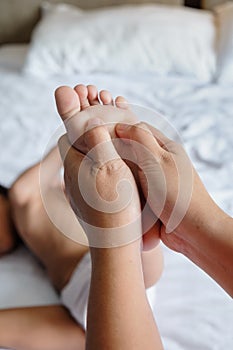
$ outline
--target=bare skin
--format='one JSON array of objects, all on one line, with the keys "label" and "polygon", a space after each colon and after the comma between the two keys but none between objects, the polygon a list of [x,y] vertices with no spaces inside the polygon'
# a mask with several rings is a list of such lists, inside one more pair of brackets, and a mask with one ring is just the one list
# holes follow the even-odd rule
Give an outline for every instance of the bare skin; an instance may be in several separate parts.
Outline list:
[{"label": "bare skin", "polygon": [[[86,86],[82,85],[78,85],[73,89],[66,86],[58,88],[55,93],[58,112],[63,120],[68,131],[68,137],[72,132],[74,127],[78,134],[84,134],[84,128],[87,124],[88,120],[87,116],[93,117],[95,109],[97,106],[98,116],[105,124],[110,122],[113,124],[108,127],[111,137],[114,137],[116,121],[125,118],[127,123],[135,120],[133,115],[128,109],[128,105],[126,100],[124,97],[120,96],[116,98],[114,103],[113,98],[109,91],[101,91],[98,98],[98,92],[96,87],[92,85]],[[145,237],[148,236],[150,242],[146,245],[151,249],[144,250],[142,254],[143,268],[145,265],[144,276],[146,288],[151,286],[159,279],[162,270],[163,262],[162,252],[159,245],[160,222],[158,220],[155,225],[146,233]],[[103,110],[102,114],[99,114],[100,101],[105,107],[116,105],[114,115],[107,113]],[[76,119],[81,130],[77,130],[75,121]],[[151,264],[149,263],[155,260],[155,264]],[[135,173],[135,169],[133,169],[133,173]],[[82,144],[81,146],[83,152]],[[72,136],[70,138],[71,141]]]},{"label": "bare skin", "polygon": [[[134,140],[139,145],[143,145],[144,153],[141,147],[134,149],[136,154],[139,167],[138,175],[144,194],[147,199],[154,214],[160,217],[162,224],[160,234],[165,243],[173,249],[186,255],[211,276],[231,295],[233,295],[232,272],[232,264],[233,238],[232,233],[233,219],[223,212],[217,206],[208,194],[193,168],[190,173],[194,173],[191,191],[187,203],[186,211],[181,215],[182,207],[177,199],[179,194],[186,195],[187,187],[181,188],[179,182],[179,162],[182,169],[190,170],[186,166],[187,157],[182,147],[168,139],[144,123],[137,125],[117,125],[116,132],[128,145]],[[91,287],[89,300],[87,342],[86,348],[92,350],[97,346],[102,349],[126,349],[130,348],[139,349],[162,349],[162,345],[154,322],[148,313],[148,308],[142,290],[139,260],[137,256],[139,249],[136,241],[127,246],[109,249],[104,249],[92,247],[91,252],[93,266]],[[115,176],[129,179],[127,170],[110,140],[110,135],[106,127],[95,122],[93,129],[87,131],[86,143],[90,149],[100,144],[102,152],[97,152],[86,161],[86,168],[93,177],[98,166],[98,172],[105,174],[103,183],[97,181],[99,192],[105,198],[106,192],[110,194],[110,200],[113,200],[115,193],[111,190],[115,184]],[[81,184],[77,182],[77,176],[84,161],[84,156],[77,146],[69,148],[69,142],[67,137],[63,137],[60,141],[60,148],[65,168],[65,180],[73,210],[82,218],[92,220],[93,208],[88,208],[81,197]],[[137,201],[132,200],[128,207],[114,215],[103,212],[96,218],[95,225],[109,229],[109,216],[116,225],[126,222],[134,216],[138,209]],[[129,280],[133,280],[134,292],[138,313],[134,313],[135,309],[129,300],[128,306],[124,304],[124,300],[128,300],[127,289],[120,286],[132,287]],[[122,268],[127,276],[125,281],[117,262],[119,257],[123,264]],[[170,220],[174,214],[176,225],[172,233]],[[103,331],[101,321],[103,316],[107,321],[107,327]],[[107,157],[104,164],[102,156],[112,154],[111,160]],[[91,245],[92,239],[87,226],[86,231]],[[86,192],[90,186],[87,176]],[[120,305],[124,305],[124,315],[121,311]],[[160,207],[161,199],[163,204],[162,211]],[[166,188],[160,187],[165,183]]]},{"label": "bare skin", "polygon": [[0,311],[0,347],[21,350],[62,350],[66,349],[71,350],[85,350],[85,335],[83,331],[71,317],[67,311],[62,306],[49,306],[47,307],[37,307],[13,309]]},{"label": "bare skin", "polygon": [[[70,240],[60,233],[58,229],[51,222],[46,212],[42,201],[39,183],[39,166],[38,164],[22,174],[12,187],[9,193],[14,219],[18,232],[25,243],[42,263],[45,267],[51,280],[59,292],[68,282],[73,272],[80,260],[87,251],[87,247],[74,242]],[[54,306],[43,308],[28,308],[0,311],[0,318],[1,329],[0,336],[0,345],[6,347],[12,347],[16,349],[31,350],[45,348],[49,345],[49,349],[59,349],[58,342],[61,349],[78,349],[82,350],[85,346],[85,334],[64,308],[60,306]],[[66,210],[62,201],[60,201],[60,196],[63,191],[58,174],[61,166],[60,156],[57,149],[53,149],[43,162],[46,167],[47,179],[47,189],[52,200],[59,209],[58,216]],[[144,282],[147,287],[151,286],[159,279],[162,269],[162,263],[163,259],[160,247],[155,248],[142,254],[143,266],[145,266],[144,277]],[[81,91],[85,88],[88,92],[88,96],[87,100],[89,104],[99,103],[97,89],[92,86],[87,88],[82,86]],[[102,103],[107,104],[109,100],[109,92],[102,92],[100,95],[102,99]],[[80,101],[80,109],[85,108],[81,95],[83,94],[75,92]],[[54,315],[54,319],[53,326],[44,327]],[[3,319],[11,320],[11,332],[9,333],[9,327],[7,323],[2,322]],[[34,332],[30,332],[32,323],[37,324]],[[70,328],[71,338],[66,338],[66,332]],[[157,264],[150,264],[150,260],[156,260]],[[56,341],[54,335],[57,331],[59,335]],[[12,339],[13,332],[16,336]],[[64,324],[64,332],[61,331]],[[76,348],[74,346],[74,338],[75,340]],[[27,323],[30,318],[31,323]],[[69,343],[67,339],[72,339]],[[79,226],[80,231],[83,229]],[[46,333],[46,337],[42,335]]]},{"label": "bare skin", "polygon": [[[73,209],[77,215],[87,222],[102,230],[99,235],[96,229],[93,235],[98,234],[100,247],[93,246],[92,226],[84,225],[90,245],[92,261],[92,275],[89,299],[87,337],[86,350],[100,349],[125,350],[131,349],[140,350],[144,348],[148,350],[162,350],[163,348],[158,330],[146,297],[143,275],[141,256],[141,212],[140,200],[134,177],[130,170],[117,153],[111,141],[110,134],[105,126],[101,125],[93,128],[86,133],[85,138],[87,148],[92,149],[97,145],[101,145],[101,150],[97,151],[94,158],[84,159],[84,155],[70,146],[66,135],[59,141],[59,145],[65,168],[65,182]],[[87,193],[95,178],[95,173],[98,168],[96,181],[99,195],[111,202],[116,197],[115,188],[119,180],[126,180],[130,183],[133,190],[133,195],[127,205],[113,212],[100,211],[101,199],[96,204],[96,208],[91,207],[82,199],[80,183],[76,179],[83,161],[86,165],[85,169],[86,179],[83,190]],[[111,236],[113,228],[118,229],[117,233],[124,229],[127,224],[128,232],[132,231],[136,233],[135,237],[140,237],[132,242],[120,247],[106,248],[99,248],[106,243],[105,231]],[[107,161],[109,153],[112,157],[111,161]]]},{"label": "bare skin", "polygon": [[[139,174],[140,182],[145,195],[147,192],[147,183],[152,184],[151,189],[150,206],[153,212],[158,216],[156,200],[159,196],[160,190],[158,186],[158,182],[161,172],[161,168],[166,177],[167,189],[163,211],[159,217],[163,224],[161,227],[161,237],[164,243],[172,249],[185,255],[206,272],[233,297],[233,274],[232,270],[233,260],[233,219],[221,210],[209,195],[194,168],[192,166],[193,178],[192,189],[189,203],[183,219],[171,233],[166,234],[166,227],[175,205],[178,192],[183,190],[179,186],[179,174],[177,171],[176,163],[181,160],[185,160],[187,156],[181,146],[168,139],[157,130],[153,129],[145,123],[142,123],[134,126],[126,125],[117,125],[116,130],[119,137],[128,141],[133,140],[144,146],[148,150],[142,159],[141,154],[136,151],[138,163],[144,171]],[[179,206],[176,211],[179,215]],[[147,176],[147,182],[145,180],[145,173]]]},{"label": "bare skin", "polygon": [[[41,196],[39,177],[40,164],[39,163],[22,174],[12,187],[9,192],[13,215],[16,226],[20,236],[30,249],[43,264],[48,272],[50,278],[57,290],[60,291],[68,282],[73,271],[84,254],[88,251],[88,247],[80,245],[71,241],[62,234],[59,231],[52,223],[44,207]],[[53,202],[56,203],[59,201],[59,194],[62,190],[58,177],[61,164],[59,152],[56,148],[49,153],[43,161],[44,163],[48,164],[47,171],[48,190],[53,198]],[[57,213],[58,217],[63,208],[58,206],[59,210]]]},{"label": "bare skin", "polygon": [[[107,249],[91,248],[93,267],[93,272],[90,297],[89,317],[89,327],[87,337],[87,349],[96,349],[96,344],[102,349],[109,348],[114,349],[134,348],[135,343],[127,343],[135,340],[137,348],[158,349],[162,347],[156,327],[145,297],[140,251],[138,241],[121,248]],[[166,137],[161,145],[157,136],[150,133],[147,125],[140,125],[143,127],[136,131],[134,127],[117,127],[116,132],[119,137],[130,140],[134,140],[145,146],[157,159],[156,164],[150,162],[151,159],[144,159],[146,163],[151,165],[151,169],[159,163],[165,171],[169,189],[165,204],[165,209],[160,218],[163,223],[160,232],[162,240],[172,249],[182,253],[188,257],[215,279],[229,294],[233,295],[232,276],[232,252],[233,248],[232,233],[232,219],[220,210],[212,200],[204,188],[198,176],[194,173],[194,188],[187,212],[179,226],[169,235],[165,232],[177,195],[177,173],[174,164],[174,157],[181,155],[179,147],[174,144],[172,158],[165,146],[166,142],[171,143]],[[77,158],[76,151],[71,147],[70,160],[66,162],[67,173],[71,173],[69,179],[73,177]],[[80,210],[78,198],[72,182],[68,183],[71,195],[75,199],[73,203],[74,210]],[[147,196],[147,188],[142,174],[138,174],[145,197]],[[108,332],[102,332],[102,317],[107,320]],[[158,215],[157,211],[156,200],[150,201],[152,212]],[[158,195],[156,187],[157,179],[152,177],[151,181],[155,187],[154,198],[156,199]],[[134,288],[136,298],[135,302],[129,292]],[[119,305],[123,305],[125,311],[122,315]],[[103,189],[108,185],[111,193],[111,187],[106,180]],[[102,217],[101,223],[106,223],[107,218]],[[139,312],[135,313],[135,304],[136,304]],[[153,170],[150,175],[159,173]],[[140,154],[137,159],[140,165]],[[99,141],[92,135],[97,143]],[[129,299],[129,303],[123,303]],[[124,269],[125,274],[121,274]],[[134,313],[132,318],[132,309]]]}]

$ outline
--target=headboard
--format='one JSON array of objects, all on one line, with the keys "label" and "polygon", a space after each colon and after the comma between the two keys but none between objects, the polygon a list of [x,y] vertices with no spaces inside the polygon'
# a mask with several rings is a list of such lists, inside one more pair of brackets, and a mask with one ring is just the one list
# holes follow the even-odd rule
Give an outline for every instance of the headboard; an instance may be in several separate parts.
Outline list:
[{"label": "headboard", "polygon": [[[35,25],[38,21],[40,17],[40,6],[43,0],[0,0],[0,44],[15,42],[28,42],[30,39],[31,33]],[[87,9],[91,9],[105,6],[109,6],[125,4],[134,4],[157,3],[176,5],[184,5],[194,7],[200,7],[201,2],[208,8],[215,4],[225,0],[48,0],[52,3],[58,3],[63,2],[79,6],[80,8]]]},{"label": "headboard", "polygon": [[[40,15],[40,6],[43,0],[0,0],[0,44],[14,42],[29,42],[31,34],[33,28],[39,19]],[[100,7],[104,6],[108,6],[126,4],[160,3],[167,4],[180,5],[184,0],[49,0],[49,2],[54,3],[67,3],[79,6],[80,8],[87,9],[91,9]]]},{"label": "headboard", "polygon": [[216,6],[224,3],[228,1],[226,0],[202,0],[202,7],[205,9],[212,9]]}]

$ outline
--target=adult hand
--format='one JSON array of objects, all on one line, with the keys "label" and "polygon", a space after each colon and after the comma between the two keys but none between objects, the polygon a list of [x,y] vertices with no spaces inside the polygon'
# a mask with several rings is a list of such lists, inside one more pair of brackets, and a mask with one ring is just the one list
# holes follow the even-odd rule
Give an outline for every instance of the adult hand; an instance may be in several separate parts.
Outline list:
[{"label": "adult hand", "polygon": [[[166,137],[160,132],[146,123],[140,123],[135,125],[119,124],[116,127],[116,133],[123,141],[131,145],[135,152],[139,169],[138,173],[143,193],[155,215],[159,217],[163,224],[161,231],[161,237],[166,244],[170,247],[179,251],[183,246],[179,243],[186,244],[183,240],[194,241],[193,236],[196,232],[198,227],[205,227],[214,225],[219,218],[219,209],[208,194],[182,146],[174,142]],[[173,233],[168,235],[166,232]]]},{"label": "adult hand", "polygon": [[66,136],[62,137],[59,142],[60,151],[64,162],[66,191],[72,207],[85,231],[91,246],[100,247],[107,247],[118,246],[129,243],[138,239],[141,237],[141,212],[140,201],[136,184],[133,176],[129,168],[119,156],[112,142],[111,137],[107,129],[98,118],[94,118],[88,124],[88,129],[84,135],[84,139],[88,152],[86,156],[71,146]]}]

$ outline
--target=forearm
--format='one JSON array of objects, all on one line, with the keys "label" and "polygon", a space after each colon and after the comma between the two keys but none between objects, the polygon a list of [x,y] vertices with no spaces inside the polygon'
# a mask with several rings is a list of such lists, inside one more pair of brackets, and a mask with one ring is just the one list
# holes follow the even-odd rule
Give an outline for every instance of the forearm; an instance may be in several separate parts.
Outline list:
[{"label": "forearm", "polygon": [[[116,125],[116,134],[123,140],[127,139],[137,142],[144,147],[134,147],[135,153],[139,170],[138,173],[143,192],[152,210],[160,219],[163,225],[161,232],[161,238],[171,248],[186,255],[208,273],[233,296],[233,274],[232,270],[233,262],[233,219],[221,211],[213,201],[206,190],[201,180],[192,166],[188,157],[182,146],[170,140],[160,132],[149,125],[142,123],[141,124],[128,126],[120,124]],[[177,238],[183,245],[183,249],[176,244]],[[169,237],[163,228],[167,228],[169,232],[173,231]]]},{"label": "forearm", "polygon": [[229,271],[225,271],[227,270],[221,265],[213,259],[210,258],[204,254],[200,252],[200,250],[190,245],[186,247],[186,248],[183,252],[184,255],[196,265],[202,269],[204,271],[220,285],[229,295],[233,297],[233,284],[231,281],[233,280],[233,276],[230,275]]},{"label": "forearm", "polygon": [[232,271],[233,263],[233,219],[227,215],[213,202],[212,205],[208,207],[208,210],[202,211],[205,215],[197,221],[194,217],[193,219],[193,223],[189,225],[190,229],[186,231],[185,237],[189,243],[185,247],[184,254],[206,272],[218,283],[233,297],[233,269]]},{"label": "forearm", "polygon": [[140,350],[144,348],[148,350],[163,349],[157,328],[149,305],[147,301],[144,284],[140,253],[139,242],[136,242],[124,247],[105,249],[91,249],[93,268],[88,311],[87,346],[87,350],[101,349],[122,350],[129,349]]}]

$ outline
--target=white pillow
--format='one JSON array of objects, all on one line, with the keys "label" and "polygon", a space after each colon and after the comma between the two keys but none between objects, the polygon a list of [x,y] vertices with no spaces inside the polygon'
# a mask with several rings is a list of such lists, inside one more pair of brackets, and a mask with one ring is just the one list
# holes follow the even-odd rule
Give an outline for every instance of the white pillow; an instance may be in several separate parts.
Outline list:
[{"label": "white pillow", "polygon": [[69,5],[54,5],[47,8],[41,21],[34,30],[31,46],[25,68],[26,72],[42,76],[65,73],[65,74],[103,72],[149,72],[161,75],[183,75],[200,79],[202,81],[209,81],[215,73],[215,54],[214,50],[215,36],[214,16],[208,12],[171,6],[149,5],[123,6],[90,11],[83,11]]},{"label": "white pillow", "polygon": [[223,83],[233,83],[233,5],[232,1],[227,3],[219,6],[215,8],[217,25],[218,27],[218,43],[217,47],[218,51],[217,70],[217,78],[218,82]]}]

